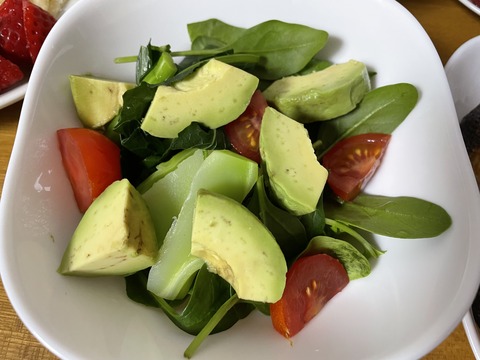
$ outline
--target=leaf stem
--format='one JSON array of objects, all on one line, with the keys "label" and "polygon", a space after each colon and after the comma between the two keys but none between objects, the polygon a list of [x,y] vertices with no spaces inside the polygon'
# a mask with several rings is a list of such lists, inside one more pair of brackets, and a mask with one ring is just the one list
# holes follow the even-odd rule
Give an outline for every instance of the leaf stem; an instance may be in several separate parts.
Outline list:
[{"label": "leaf stem", "polygon": [[128,56],[118,57],[114,59],[114,63],[117,64],[127,63],[136,62],[137,60],[137,56],[135,55],[131,55],[133,56]]},{"label": "leaf stem", "polygon": [[184,357],[190,359],[201,344],[214,329],[216,326],[231,308],[236,305],[239,301],[237,294],[235,294],[227,300],[217,311],[212,317],[202,330],[198,333],[190,344],[187,348],[184,353]]}]

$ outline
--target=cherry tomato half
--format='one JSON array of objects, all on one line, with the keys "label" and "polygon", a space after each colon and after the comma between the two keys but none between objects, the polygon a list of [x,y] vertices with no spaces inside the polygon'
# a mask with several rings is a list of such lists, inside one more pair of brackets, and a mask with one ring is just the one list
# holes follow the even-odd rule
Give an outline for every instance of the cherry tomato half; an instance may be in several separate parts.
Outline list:
[{"label": "cherry tomato half", "polygon": [[117,145],[105,136],[97,131],[85,128],[68,128],[58,130],[57,134],[63,165],[66,171],[71,184],[78,207],[81,212],[85,212],[94,199],[100,195],[106,187],[116,180],[121,179],[120,150]]},{"label": "cherry tomato half", "polygon": [[277,302],[270,305],[270,314],[274,328],[282,335],[288,339],[297,334],[324,306],[328,301],[345,287],[349,282],[348,274],[342,264],[336,259],[326,254],[316,254],[303,257],[296,260],[288,271],[286,277],[286,285],[281,299]]},{"label": "cherry tomato half", "polygon": [[323,156],[322,163],[325,168],[329,171],[327,182],[330,187],[337,196],[346,201],[354,199],[373,175],[379,165],[391,138],[391,134],[370,133],[348,137],[340,141],[336,144]]},{"label": "cherry tomato half", "polygon": [[256,90],[253,95],[249,104],[244,112],[235,120],[231,122],[224,127],[227,136],[234,149],[240,154],[260,164],[259,137],[261,122],[265,109],[267,106],[267,102],[260,90]]}]

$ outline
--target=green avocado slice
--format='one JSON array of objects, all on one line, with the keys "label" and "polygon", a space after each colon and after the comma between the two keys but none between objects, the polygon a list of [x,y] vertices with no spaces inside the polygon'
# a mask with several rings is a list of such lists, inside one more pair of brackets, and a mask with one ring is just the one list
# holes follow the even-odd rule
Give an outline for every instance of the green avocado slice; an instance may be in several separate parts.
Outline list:
[{"label": "green avocado slice", "polygon": [[204,259],[210,271],[219,275],[232,285],[240,299],[269,303],[273,303],[279,300],[283,293],[285,286],[287,267],[285,258],[278,244],[273,236],[258,218],[240,203],[230,198],[204,190],[200,190],[197,195],[195,210],[193,220],[191,254]]},{"label": "green avocado slice", "polygon": [[158,245],[152,220],[148,209],[142,197],[126,178],[114,182],[109,186],[94,200],[81,219],[63,256],[58,272],[64,275],[96,276],[111,275],[127,275],[149,267],[154,264],[158,251]]}]

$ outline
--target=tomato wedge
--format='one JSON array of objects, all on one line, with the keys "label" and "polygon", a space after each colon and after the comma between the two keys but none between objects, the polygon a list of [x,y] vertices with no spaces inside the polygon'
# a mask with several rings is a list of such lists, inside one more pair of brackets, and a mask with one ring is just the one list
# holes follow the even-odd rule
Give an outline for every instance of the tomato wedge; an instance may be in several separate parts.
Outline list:
[{"label": "tomato wedge", "polygon": [[353,200],[359,193],[374,174],[379,165],[391,138],[391,134],[371,133],[366,133],[345,138],[333,146],[323,157],[322,164],[329,172],[327,183],[335,194],[345,201]]},{"label": "tomato wedge", "polygon": [[109,185],[116,180],[121,179],[120,150],[117,145],[105,136],[97,131],[85,128],[67,128],[56,131],[62,158],[62,162],[73,189],[74,194],[79,210],[83,213],[100,193]]},{"label": "tomato wedge", "polygon": [[348,274],[342,264],[336,259],[326,254],[316,254],[303,257],[296,260],[288,271],[286,277],[286,285],[281,299],[277,302],[270,305],[270,313],[273,325],[276,331],[288,339],[297,334],[324,306],[328,301],[345,287],[349,282]]},{"label": "tomato wedge", "polygon": [[267,107],[267,101],[260,90],[256,90],[253,95],[249,104],[244,112],[235,120],[224,126],[225,132],[233,148],[240,154],[258,163],[261,161],[259,149],[259,138],[261,123],[265,108]]}]

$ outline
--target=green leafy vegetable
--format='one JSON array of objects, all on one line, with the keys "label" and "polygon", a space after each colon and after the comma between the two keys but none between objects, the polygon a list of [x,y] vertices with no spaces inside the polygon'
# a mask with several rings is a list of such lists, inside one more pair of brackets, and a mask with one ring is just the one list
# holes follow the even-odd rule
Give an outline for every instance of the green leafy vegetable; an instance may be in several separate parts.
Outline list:
[{"label": "green leafy vegetable", "polygon": [[318,134],[315,139],[317,155],[320,159],[334,144],[340,140],[350,136],[366,133],[380,133],[391,134],[403,121],[415,106],[417,102],[418,96],[417,90],[413,85],[405,83],[401,83],[380,87],[373,90],[366,94],[364,98],[354,111],[332,120],[323,122],[318,125]]},{"label": "green leafy vegetable", "polygon": [[360,194],[354,201],[342,203],[327,202],[325,205],[326,216],[333,218],[346,225],[355,227],[372,233],[391,237],[408,239],[436,237],[449,228],[452,224],[452,220],[449,214],[440,206],[434,203],[418,198],[404,196],[398,197],[392,197],[376,195]]},{"label": "green leafy vegetable", "polygon": [[305,228],[299,218],[275,205],[268,197],[265,187],[264,175],[260,175],[258,179],[254,190],[254,194],[248,205],[249,209],[258,216],[274,236],[288,261],[294,259],[305,247],[308,243],[308,240]]},{"label": "green leafy vegetable", "polygon": [[224,47],[236,41],[246,30],[246,29],[228,24],[217,19],[211,19],[203,21],[188,24],[187,29],[192,45],[192,49],[204,49],[209,47],[201,47],[194,45],[201,39],[210,39],[218,45],[217,47]]},{"label": "green leafy vegetable", "polygon": [[371,266],[367,258],[363,255],[352,245],[348,241],[341,240],[326,236],[317,236],[312,239],[302,255],[309,255],[319,253],[325,253],[338,259],[344,266],[348,274],[350,280],[354,280],[360,278],[368,276],[371,271]]},{"label": "green leafy vegetable", "polygon": [[344,234],[348,235],[350,239],[354,239],[360,248],[362,253],[368,258],[372,257],[377,258],[385,252],[380,251],[359,233],[340,221],[326,218],[325,223],[329,230],[326,233],[336,234],[338,237]]},{"label": "green leafy vegetable", "polygon": [[[184,304],[180,303],[170,303],[163,299],[156,296],[147,290],[146,287],[148,272],[142,271],[129,276],[125,278],[127,295],[133,300],[144,305],[154,307],[161,308],[177,327],[190,334],[195,335],[199,334],[211,320],[223,305],[226,302],[231,298],[232,294],[230,285],[220,277],[208,271],[205,265],[198,273],[191,291],[191,295],[186,299]],[[238,302],[237,306],[219,319],[215,323],[215,327],[209,331],[214,333],[226,330],[232,326],[239,320],[245,317],[254,309],[254,305],[244,302]]]}]

